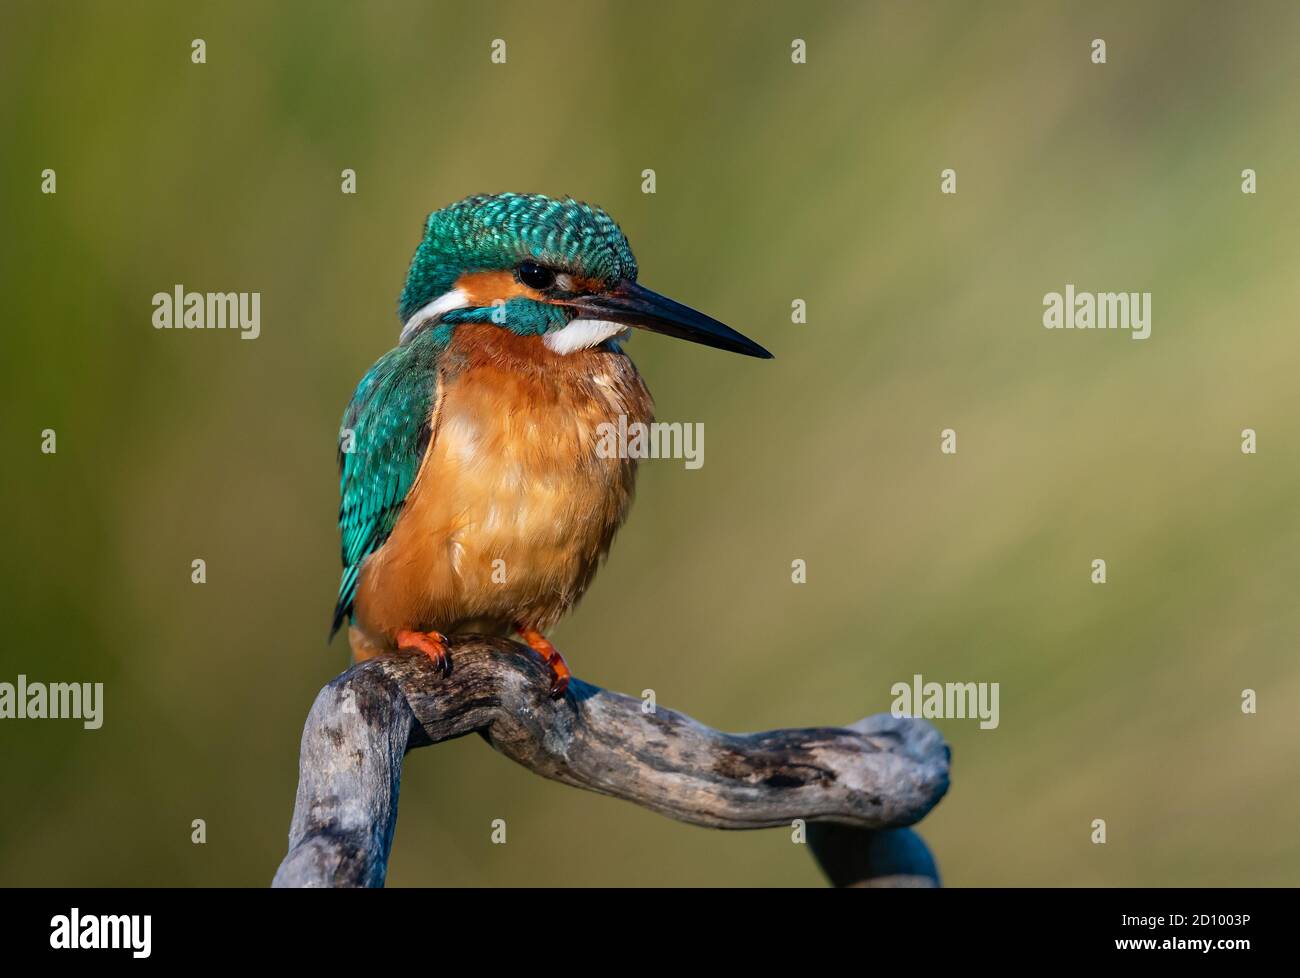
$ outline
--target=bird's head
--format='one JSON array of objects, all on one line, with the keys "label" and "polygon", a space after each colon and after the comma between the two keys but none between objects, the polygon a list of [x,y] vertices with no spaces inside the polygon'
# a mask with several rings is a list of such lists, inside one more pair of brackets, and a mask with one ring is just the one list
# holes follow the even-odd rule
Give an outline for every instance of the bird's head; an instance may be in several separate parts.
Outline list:
[{"label": "bird's head", "polygon": [[768,351],[720,322],[641,286],[635,259],[620,227],[600,208],[573,200],[510,193],[469,197],[429,215],[400,299],[401,344],[406,345],[428,329],[449,332],[460,322],[492,323],[521,335],[539,335],[553,352],[565,354],[595,346],[633,326],[752,356],[770,358]]}]

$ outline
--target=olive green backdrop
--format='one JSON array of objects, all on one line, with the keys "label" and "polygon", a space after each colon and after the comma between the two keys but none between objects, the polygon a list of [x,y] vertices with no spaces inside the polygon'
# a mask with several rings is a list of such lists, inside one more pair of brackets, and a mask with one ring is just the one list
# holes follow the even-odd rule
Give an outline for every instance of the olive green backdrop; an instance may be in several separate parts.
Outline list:
[{"label": "olive green backdrop", "polygon": [[[648,285],[712,313],[773,349],[764,363],[642,334],[630,345],[666,420],[705,423],[705,467],[647,462],[631,518],[588,598],[554,635],[578,675],[734,730],[842,723],[889,708],[894,681],[999,681],[1001,727],[939,720],[955,751],[951,793],[921,826],[950,884],[1292,884],[1298,881],[1300,552],[1297,293],[1300,11],[1293,3],[562,4],[4,3],[0,15],[0,177],[3,439],[0,680],[104,681],[105,725],[91,732],[72,721],[0,720],[0,884],[267,884],[285,848],[301,726],[316,690],[347,665],[344,644],[323,644],[338,574],[336,424],[356,379],[397,338],[396,297],[426,212],[472,192],[512,190],[574,195],[606,206],[628,233]],[[821,884],[810,855],[782,830],[720,835],[538,779],[471,738],[413,754],[406,764],[391,884]],[[1153,292],[1153,336],[1043,330],[1042,296],[1069,283],[1088,290]],[[150,297],[179,283],[194,290],[262,292],[262,337],[152,329]],[[958,431],[958,455],[939,454],[939,431]],[[1240,453],[1242,428],[1259,431],[1259,454]],[[940,195],[939,172],[957,170],[958,194]],[[508,820],[508,845],[489,844],[494,818]],[[1090,844],[1092,819],[1107,819],[1109,843]],[[1095,557],[1109,561],[1109,583],[1089,583]],[[358,194],[339,193],[342,169],[358,171]],[[1089,62],[1094,36],[1108,41],[1108,64]],[[791,64],[791,39],[807,40],[808,64]],[[790,323],[792,299],[807,300],[808,324]],[[57,170],[57,195],[40,193],[42,169]],[[44,428],[57,429],[57,455],[40,454]],[[1240,711],[1244,688],[1258,690],[1258,715]],[[191,39],[207,41],[207,64],[190,63]],[[1257,196],[1239,189],[1245,167],[1259,173]],[[207,820],[207,845],[190,844],[194,818]],[[492,39],[507,40],[508,63],[491,64]],[[793,559],[807,560],[808,583],[790,583]],[[207,560],[208,583],[190,583],[194,558]],[[642,169],[657,171],[657,194],[641,193]]]}]

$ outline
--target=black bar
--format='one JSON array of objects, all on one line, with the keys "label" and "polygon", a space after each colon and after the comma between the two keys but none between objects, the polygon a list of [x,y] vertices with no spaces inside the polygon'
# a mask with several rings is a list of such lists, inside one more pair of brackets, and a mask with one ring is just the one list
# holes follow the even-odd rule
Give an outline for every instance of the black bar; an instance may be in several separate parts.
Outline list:
[{"label": "black bar", "polygon": [[[977,963],[1070,961],[1103,958],[1182,965],[1202,960],[1228,967],[1248,956],[1285,954],[1290,942],[1294,890],[1077,890],[664,890],[387,890],[328,894],[262,890],[31,889],[1,891],[0,950],[6,962],[126,967],[244,965],[254,960],[335,966],[351,961],[372,964],[387,953],[448,966],[456,953],[444,948],[431,955],[430,942],[450,942],[505,958],[593,952],[603,945],[616,955],[645,955],[662,963],[666,954],[685,953],[682,943],[723,942],[737,957],[769,946],[814,941],[828,963],[847,951],[865,964],[895,953],[920,965],[950,960]],[[133,934],[142,945],[143,917],[149,916],[148,956],[137,957],[131,946],[117,949],[52,948],[62,917],[69,925],[76,907],[82,933]],[[103,917],[139,916],[140,928],[126,932],[118,919],[101,931]]]}]

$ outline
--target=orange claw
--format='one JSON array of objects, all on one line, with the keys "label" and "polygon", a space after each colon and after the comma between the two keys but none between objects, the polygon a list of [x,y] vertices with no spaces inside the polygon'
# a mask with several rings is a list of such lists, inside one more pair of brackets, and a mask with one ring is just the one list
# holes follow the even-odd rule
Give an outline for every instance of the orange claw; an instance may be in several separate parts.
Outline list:
[{"label": "orange claw", "polygon": [[550,698],[557,699],[563,697],[571,679],[571,673],[559,651],[537,630],[526,626],[518,625],[516,629],[527,645],[539,654],[551,670],[553,680],[550,689]]},{"label": "orange claw", "polygon": [[445,635],[436,631],[422,632],[411,630],[399,630],[395,637],[398,649],[418,651],[427,656],[437,670],[444,676],[451,675],[451,660]]}]

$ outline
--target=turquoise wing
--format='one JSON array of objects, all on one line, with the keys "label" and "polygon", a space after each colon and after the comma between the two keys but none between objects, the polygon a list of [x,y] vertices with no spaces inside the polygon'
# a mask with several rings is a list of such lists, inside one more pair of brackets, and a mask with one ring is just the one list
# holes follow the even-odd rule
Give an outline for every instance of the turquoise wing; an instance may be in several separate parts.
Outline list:
[{"label": "turquoise wing", "polygon": [[351,620],[358,579],[365,560],[383,545],[397,522],[430,440],[438,374],[436,353],[410,346],[395,348],[378,361],[361,380],[342,420],[339,442],[340,496],[339,522],[343,571],[330,633],[331,640],[343,623]]}]

